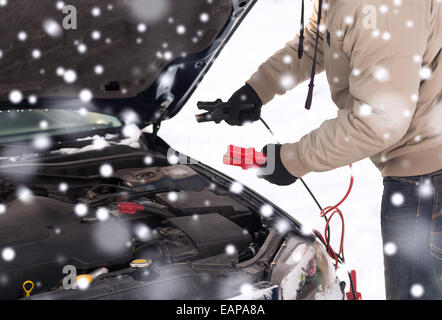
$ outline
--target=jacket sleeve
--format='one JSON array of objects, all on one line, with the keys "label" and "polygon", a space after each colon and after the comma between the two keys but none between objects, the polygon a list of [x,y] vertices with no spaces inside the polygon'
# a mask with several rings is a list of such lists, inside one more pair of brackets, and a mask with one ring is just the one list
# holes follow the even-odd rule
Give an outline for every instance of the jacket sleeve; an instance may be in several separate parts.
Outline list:
[{"label": "jacket sleeve", "polygon": [[[319,172],[331,170],[369,157],[395,145],[407,132],[416,108],[416,104],[420,83],[420,63],[416,63],[416,56],[426,44],[422,43],[428,36],[423,28],[406,28],[405,23],[392,13],[383,16],[378,22],[378,30],[374,31],[363,27],[362,22],[355,20],[352,26],[346,26],[342,22],[342,30],[344,31],[343,50],[348,57],[353,71],[349,77],[349,93],[353,99],[349,99],[348,105],[338,111],[337,118],[324,122],[320,128],[306,135],[297,143],[285,144],[280,151],[283,164],[292,175],[300,177],[311,171]],[[414,21],[417,26],[420,18],[416,13]],[[411,20],[414,13],[410,13]]]},{"label": "jacket sleeve", "polygon": [[[247,82],[255,90],[262,101],[265,104],[272,100],[276,94],[282,95],[297,85],[310,78],[312,67],[317,29],[318,9],[318,0],[315,0],[313,13],[308,23],[305,27],[304,53],[302,59],[298,59],[299,34],[283,48],[278,51],[265,62],[258,69]],[[323,51],[321,46],[323,35],[321,31],[318,48],[316,73],[324,72]]]}]

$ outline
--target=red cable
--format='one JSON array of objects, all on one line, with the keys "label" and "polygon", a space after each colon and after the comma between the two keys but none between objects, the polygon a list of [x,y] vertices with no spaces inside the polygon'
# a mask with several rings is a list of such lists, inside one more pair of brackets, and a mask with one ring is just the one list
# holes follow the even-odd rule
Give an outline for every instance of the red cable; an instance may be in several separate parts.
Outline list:
[{"label": "red cable", "polygon": [[[351,175],[350,184],[348,189],[344,197],[334,206],[330,206],[323,209],[320,213],[320,217],[326,217],[330,213],[332,214],[328,218],[325,226],[324,237],[318,232],[317,233],[321,239],[324,244],[329,242],[330,235],[328,231],[329,226],[330,222],[336,213],[341,217],[342,227],[339,251],[337,255],[335,251],[330,245],[328,249],[328,253],[331,258],[335,260],[335,269],[339,268],[338,267],[338,257],[341,256],[344,262],[344,238],[345,226],[344,217],[341,210],[339,208],[340,205],[346,201],[352,190],[354,182],[354,177],[352,173]],[[349,167],[352,168],[352,166],[350,163]]]}]

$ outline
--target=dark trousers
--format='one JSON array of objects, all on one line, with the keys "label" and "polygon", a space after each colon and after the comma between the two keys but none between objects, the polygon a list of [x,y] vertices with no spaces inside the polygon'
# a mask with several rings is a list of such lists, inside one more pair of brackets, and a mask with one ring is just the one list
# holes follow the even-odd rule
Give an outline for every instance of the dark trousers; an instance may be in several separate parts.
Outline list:
[{"label": "dark trousers", "polygon": [[381,221],[382,225],[382,234],[384,246],[384,258],[386,289],[387,299],[442,299],[442,169],[434,173],[422,176],[404,177],[384,177],[384,189],[382,203]]}]

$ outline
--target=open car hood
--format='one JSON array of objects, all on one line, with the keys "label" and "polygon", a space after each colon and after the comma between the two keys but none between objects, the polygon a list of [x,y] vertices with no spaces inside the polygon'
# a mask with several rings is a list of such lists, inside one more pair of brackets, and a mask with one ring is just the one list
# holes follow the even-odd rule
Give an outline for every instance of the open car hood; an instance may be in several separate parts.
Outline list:
[{"label": "open car hood", "polygon": [[145,123],[153,123],[174,116],[183,106],[210,67],[214,60],[256,0],[109,0],[105,2],[98,0],[76,0],[73,6],[62,7],[63,3],[50,0],[13,0],[0,8],[0,109],[83,109],[120,116],[128,109],[136,112]]}]

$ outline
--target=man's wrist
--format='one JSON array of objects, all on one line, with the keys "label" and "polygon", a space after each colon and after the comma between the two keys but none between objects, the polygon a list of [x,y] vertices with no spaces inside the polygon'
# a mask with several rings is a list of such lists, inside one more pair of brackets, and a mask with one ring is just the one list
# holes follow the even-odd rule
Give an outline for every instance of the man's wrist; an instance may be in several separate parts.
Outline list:
[{"label": "man's wrist", "polygon": [[[267,160],[266,169],[261,171],[258,176],[274,184],[282,186],[286,186],[294,183],[298,178],[294,176],[287,170],[282,162],[281,157],[281,149],[282,145],[278,144],[272,144],[266,145],[263,149],[263,153],[267,156]],[[269,169],[273,171],[265,174],[260,174]]]},{"label": "man's wrist", "polygon": [[301,153],[299,149],[299,143],[288,143],[283,145],[282,145],[280,154],[282,163],[286,169],[290,174],[299,178],[303,177],[303,176],[312,171],[306,164],[301,157]]}]

